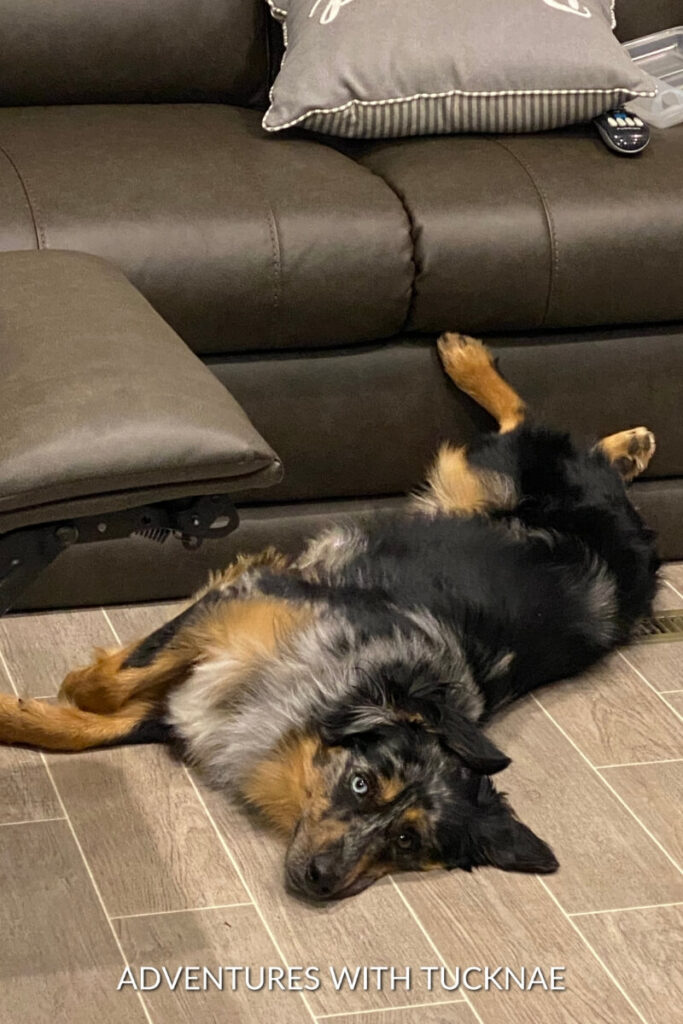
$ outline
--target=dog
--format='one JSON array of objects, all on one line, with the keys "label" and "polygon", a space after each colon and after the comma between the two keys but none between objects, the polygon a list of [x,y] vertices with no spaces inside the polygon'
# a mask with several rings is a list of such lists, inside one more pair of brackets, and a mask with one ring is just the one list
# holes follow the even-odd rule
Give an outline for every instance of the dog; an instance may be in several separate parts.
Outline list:
[{"label": "dog", "polygon": [[284,875],[289,889],[305,898],[321,901],[352,896],[388,872],[483,866],[538,873],[555,871],[559,865],[550,847],[522,823],[490,780],[511,762],[480,728],[494,712],[537,687],[582,672],[630,637],[637,622],[650,613],[659,567],[654,538],[628,500],[625,484],[646,467],[655,450],[654,436],[641,427],[606,437],[589,449],[576,446],[568,435],[531,424],[524,403],[497,371],[489,351],[479,341],[448,333],[437,342],[442,364],[454,383],[493,416],[499,429],[468,448],[444,445],[409,511],[372,524],[333,526],[311,541],[298,559],[271,550],[238,560],[200,592],[187,610],[139,643],[98,653],[93,665],[66,676],[58,705],[0,695],[0,741],[66,751],[140,742],[173,742],[213,785],[226,790],[288,838]]}]

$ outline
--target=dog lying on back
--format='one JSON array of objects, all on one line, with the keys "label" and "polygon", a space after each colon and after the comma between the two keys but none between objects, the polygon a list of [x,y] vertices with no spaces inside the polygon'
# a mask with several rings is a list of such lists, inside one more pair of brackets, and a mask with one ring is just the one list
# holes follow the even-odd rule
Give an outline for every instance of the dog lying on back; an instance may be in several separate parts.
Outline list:
[{"label": "dog lying on back", "polygon": [[99,654],[94,665],[66,677],[59,706],[0,695],[0,740],[65,750],[127,743],[174,741],[209,780],[256,810],[287,837],[286,878],[291,889],[312,899],[331,899],[355,894],[389,871],[493,865],[508,870],[551,872],[559,866],[550,848],[521,823],[490,780],[510,763],[480,728],[493,712],[536,687],[583,671],[629,637],[635,624],[650,612],[658,565],[653,538],[627,499],[624,483],[644,469],[654,452],[654,437],[643,427],[607,437],[590,450],[575,447],[567,435],[527,425],[524,403],[498,374],[481,343],[450,333],[438,342],[444,368],[455,383],[497,419],[499,431],[467,449],[444,446],[410,512],[368,527],[333,527],[314,539],[296,561],[272,551],[239,560],[214,580],[185,612],[140,643]]}]

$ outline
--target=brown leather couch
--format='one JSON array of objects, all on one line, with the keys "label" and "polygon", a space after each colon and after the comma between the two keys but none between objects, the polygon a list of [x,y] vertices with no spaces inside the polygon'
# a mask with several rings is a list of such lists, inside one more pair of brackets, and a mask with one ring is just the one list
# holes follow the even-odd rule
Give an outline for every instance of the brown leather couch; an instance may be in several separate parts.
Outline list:
[{"label": "brown leather couch", "polygon": [[[656,133],[642,157],[627,160],[610,154],[588,126],[527,137],[445,137],[341,145],[298,132],[271,138],[259,126],[278,52],[277,29],[268,23],[265,0],[58,0],[0,0],[0,251],[54,249],[93,253],[119,268],[234,396],[285,466],[284,479],[267,490],[243,489],[236,495],[242,522],[236,534],[193,553],[136,539],[78,546],[62,556],[23,597],[24,608],[164,598],[185,595],[235,552],[273,542],[291,548],[329,517],[393,508],[416,483],[440,439],[468,440],[487,418],[453,390],[439,371],[433,344],[436,333],[448,328],[486,335],[501,359],[502,369],[542,418],[589,438],[643,422],[658,434],[658,456],[634,493],[645,515],[659,529],[664,555],[683,558],[683,458],[681,398],[683,375],[683,126]],[[619,36],[625,39],[683,22],[683,0],[618,0]]]}]

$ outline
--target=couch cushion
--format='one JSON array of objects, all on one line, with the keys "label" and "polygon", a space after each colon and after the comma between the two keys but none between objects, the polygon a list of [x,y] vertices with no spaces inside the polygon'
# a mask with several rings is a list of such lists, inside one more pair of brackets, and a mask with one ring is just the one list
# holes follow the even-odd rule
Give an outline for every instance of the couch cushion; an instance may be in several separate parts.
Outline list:
[{"label": "couch cushion", "polygon": [[672,320],[683,316],[683,126],[654,132],[649,148],[637,159],[625,159],[610,152],[588,126],[545,134],[481,138],[456,137],[367,144],[356,151],[362,163],[393,186],[411,216],[416,250],[417,279],[409,326],[420,331],[525,329]]},{"label": "couch cushion", "polygon": [[264,3],[259,0],[1,0],[0,7],[0,105],[197,100],[210,100],[259,105],[266,100],[268,65]]},{"label": "couch cushion", "polygon": [[[23,245],[85,251],[114,261],[179,333],[198,353],[344,343],[389,335],[399,330],[407,314],[413,276],[409,223],[398,199],[385,183],[354,161],[310,139],[270,139],[261,130],[258,113],[239,108],[207,104],[191,105],[49,107],[0,110],[0,148],[5,150],[7,165],[0,164],[0,189],[12,165],[16,174],[9,213],[0,204],[0,250],[18,246],[17,219],[24,215]],[[34,231],[25,197],[29,196],[35,227]]]}]

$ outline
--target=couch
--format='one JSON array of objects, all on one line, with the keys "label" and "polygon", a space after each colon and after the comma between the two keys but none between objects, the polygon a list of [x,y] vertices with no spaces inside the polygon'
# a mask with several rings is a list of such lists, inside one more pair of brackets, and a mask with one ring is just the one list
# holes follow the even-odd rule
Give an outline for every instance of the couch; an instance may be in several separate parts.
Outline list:
[{"label": "couch", "polygon": [[[461,136],[344,144],[294,131],[271,138],[259,126],[282,46],[263,0],[59,0],[0,0],[0,251],[69,250],[97,256],[119,269],[230,393],[285,466],[282,480],[235,492],[240,529],[195,551],[138,537],[83,544],[66,551],[24,594],[18,606],[31,609],[184,597],[236,552],[275,543],[290,551],[328,519],[391,511],[419,481],[430,457],[442,439],[464,442],[491,424],[441,374],[433,347],[438,332],[452,328],[487,337],[511,383],[522,392],[538,418],[591,438],[643,422],[658,434],[658,453],[633,498],[660,535],[663,555],[683,558],[683,461],[683,125],[654,134],[650,147],[636,160],[610,154],[588,125],[527,136]],[[623,40],[683,22],[683,0],[617,0],[618,34]]]}]

